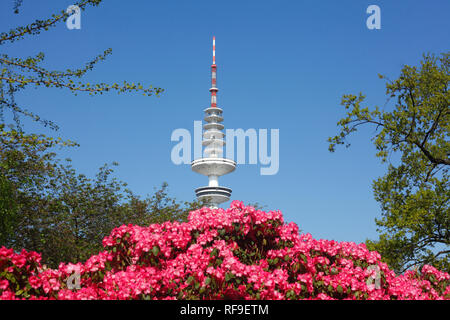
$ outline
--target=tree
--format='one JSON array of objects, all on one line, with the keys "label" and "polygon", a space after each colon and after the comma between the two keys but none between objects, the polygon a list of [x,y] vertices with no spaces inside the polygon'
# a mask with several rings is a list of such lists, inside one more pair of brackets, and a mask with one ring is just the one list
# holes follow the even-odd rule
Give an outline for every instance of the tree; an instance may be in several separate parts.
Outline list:
[{"label": "tree", "polygon": [[76,146],[73,142],[50,138],[43,135],[26,134],[16,129],[7,130],[0,124],[0,246],[4,245],[19,250],[24,248],[42,253],[44,262],[51,266],[56,266],[61,262],[75,262],[84,260],[102,249],[102,240],[115,227],[130,223],[144,225],[171,220],[185,221],[189,212],[204,205],[199,202],[180,202],[169,196],[166,183],[151,196],[141,199],[126,188],[126,184],[112,177],[113,169],[109,166],[102,166],[93,180],[82,174],[77,173],[68,160],[64,164],[56,158],[55,147]]},{"label": "tree", "polygon": [[[348,112],[338,123],[341,132],[336,136],[329,138],[329,149],[333,152],[336,145],[345,144],[348,148],[347,137],[361,126],[374,126],[376,130],[372,140],[377,150],[376,156],[384,162],[389,161],[387,174],[373,182],[374,197],[381,204],[382,218],[376,220],[380,236],[378,241],[366,241],[369,248],[379,251],[385,260],[398,272],[426,264],[431,264],[443,270],[450,270],[450,213],[449,204],[450,196],[449,175],[448,171],[450,163],[450,130],[449,53],[444,53],[438,57],[429,54],[424,56],[419,66],[404,66],[398,79],[393,81],[381,76],[387,80],[386,93],[390,99],[395,99],[393,109],[388,111],[363,106],[365,95],[344,95],[341,103]],[[399,161],[391,160],[393,155],[399,155]]]},{"label": "tree", "polygon": [[[7,110],[11,111],[16,124],[20,129],[20,116],[26,116],[46,126],[57,129],[57,125],[49,120],[41,119],[37,113],[16,104],[15,95],[21,90],[32,87],[51,87],[65,89],[72,93],[87,93],[93,95],[111,91],[115,91],[119,93],[128,92],[140,92],[148,96],[160,94],[164,89],[151,87],[145,88],[139,83],[130,83],[125,81],[120,86],[117,82],[112,84],[102,83],[85,83],[80,80],[87,72],[92,70],[98,62],[105,60],[113,51],[109,48],[89,62],[84,67],[77,69],[68,69],[64,71],[50,70],[42,66],[45,55],[41,52],[34,56],[23,58],[9,56],[5,54],[0,54],[0,121],[3,122],[3,112]],[[0,45],[10,44],[31,35],[37,35],[62,22],[66,21],[70,14],[65,10],[53,15],[49,18],[44,20],[37,20],[28,25],[14,28],[7,32],[0,33]],[[88,6],[98,6],[103,0],[82,0],[75,3],[81,10],[85,10]],[[18,13],[23,1],[14,1],[14,12]]]}]

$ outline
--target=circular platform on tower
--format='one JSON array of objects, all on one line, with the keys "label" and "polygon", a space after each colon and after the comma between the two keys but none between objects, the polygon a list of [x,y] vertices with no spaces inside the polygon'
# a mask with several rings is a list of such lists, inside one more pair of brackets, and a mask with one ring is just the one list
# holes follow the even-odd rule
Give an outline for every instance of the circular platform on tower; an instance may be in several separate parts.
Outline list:
[{"label": "circular platform on tower", "polygon": [[236,167],[236,162],[232,160],[223,158],[201,158],[191,162],[191,167],[193,171],[207,176],[215,175],[216,176],[221,176],[229,173],[234,171]]},{"label": "circular platform on tower", "polygon": [[230,200],[231,195],[232,191],[230,188],[223,187],[217,186],[219,187],[212,187],[206,186],[208,187],[201,187],[196,189],[195,191],[196,195],[199,200],[206,200],[211,203],[217,205]]},{"label": "circular platform on tower", "polygon": [[222,114],[223,112],[223,110],[219,107],[209,107],[203,110],[205,113],[212,114]]}]

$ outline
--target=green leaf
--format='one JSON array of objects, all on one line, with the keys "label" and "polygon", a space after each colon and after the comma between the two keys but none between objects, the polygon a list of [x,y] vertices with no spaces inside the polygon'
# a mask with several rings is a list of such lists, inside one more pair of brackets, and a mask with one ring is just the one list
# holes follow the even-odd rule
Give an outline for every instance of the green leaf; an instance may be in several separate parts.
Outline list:
[{"label": "green leaf", "polygon": [[218,255],[219,251],[217,248],[214,248],[211,253],[210,255],[211,257],[216,256]]},{"label": "green leaf", "polygon": [[227,281],[227,282],[234,278],[234,274],[229,272],[227,273],[226,273],[225,277],[225,281]]},{"label": "green leaf", "polygon": [[195,278],[193,276],[189,276],[186,282],[188,283],[186,284],[191,284],[192,282],[192,280],[193,282]]}]

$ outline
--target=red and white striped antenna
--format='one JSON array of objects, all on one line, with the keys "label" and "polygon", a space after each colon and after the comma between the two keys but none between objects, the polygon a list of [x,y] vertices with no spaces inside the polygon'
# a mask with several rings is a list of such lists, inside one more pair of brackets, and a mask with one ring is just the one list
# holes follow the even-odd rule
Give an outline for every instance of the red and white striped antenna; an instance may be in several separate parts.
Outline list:
[{"label": "red and white striped antenna", "polygon": [[213,63],[215,66],[215,36],[213,36]]},{"label": "red and white striped antenna", "polygon": [[216,85],[217,69],[217,67],[215,63],[215,36],[213,36],[213,63],[211,67],[211,86],[210,90],[211,94],[211,107],[213,108],[217,107],[217,93],[218,89]]}]

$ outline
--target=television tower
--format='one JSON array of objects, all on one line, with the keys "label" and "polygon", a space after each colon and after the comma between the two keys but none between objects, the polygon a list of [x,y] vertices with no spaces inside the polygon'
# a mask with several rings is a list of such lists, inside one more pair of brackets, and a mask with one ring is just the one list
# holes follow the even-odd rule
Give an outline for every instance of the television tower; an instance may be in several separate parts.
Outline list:
[{"label": "television tower", "polygon": [[225,135],[222,131],[225,127],[221,123],[223,120],[222,114],[223,110],[217,106],[217,95],[218,89],[216,85],[217,67],[215,61],[215,37],[213,37],[213,63],[211,66],[211,74],[212,76],[210,92],[211,92],[211,106],[204,110],[205,114],[205,119],[202,146],[205,146],[203,157],[192,161],[191,166],[192,170],[203,175],[208,176],[209,180],[208,186],[197,188],[195,191],[198,200],[207,200],[210,207],[215,208],[220,204],[229,200],[232,192],[230,188],[219,186],[218,177],[233,172],[236,167],[236,162],[229,159],[223,158],[223,147],[226,143],[223,139]]}]

